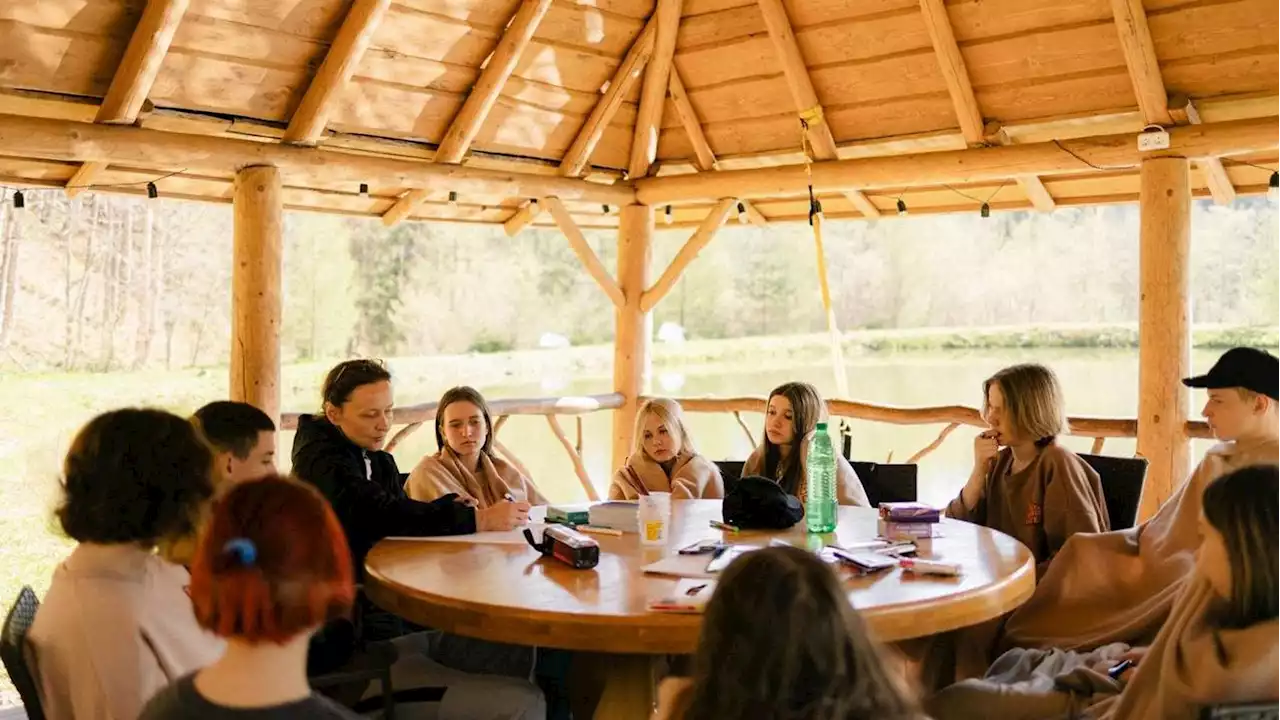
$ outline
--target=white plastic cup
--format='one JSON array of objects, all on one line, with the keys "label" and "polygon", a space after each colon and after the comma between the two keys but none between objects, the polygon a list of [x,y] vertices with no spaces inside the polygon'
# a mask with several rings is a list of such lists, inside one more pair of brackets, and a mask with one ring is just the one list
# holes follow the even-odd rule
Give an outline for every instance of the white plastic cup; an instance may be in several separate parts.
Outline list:
[{"label": "white plastic cup", "polygon": [[668,539],[671,509],[671,494],[667,492],[653,492],[639,497],[639,525],[641,545],[665,545]]}]

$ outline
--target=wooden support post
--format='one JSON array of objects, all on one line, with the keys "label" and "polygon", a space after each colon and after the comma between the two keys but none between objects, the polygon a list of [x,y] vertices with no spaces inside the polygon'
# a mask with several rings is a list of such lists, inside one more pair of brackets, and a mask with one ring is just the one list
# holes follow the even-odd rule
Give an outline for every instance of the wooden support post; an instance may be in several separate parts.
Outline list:
[{"label": "wooden support post", "polygon": [[504,228],[505,232],[508,237],[514,237],[535,220],[540,213],[542,208],[541,203],[536,199],[530,199],[525,205],[504,222]]},{"label": "wooden support post", "polygon": [[549,197],[542,201],[569,242],[572,249],[589,273],[617,308],[627,303],[618,282],[612,277],[593,251],[588,241],[559,198]]},{"label": "wooden support post", "polygon": [[822,160],[831,160],[837,158],[837,147],[830,129],[823,116],[822,109],[804,59],[782,0],[757,0],[769,35],[780,61],[797,110],[803,118],[808,119],[808,135],[814,158]]},{"label": "wooden support post", "polygon": [[1188,416],[1188,392],[1179,381],[1190,373],[1190,329],[1188,308],[1191,199],[1188,159],[1168,157],[1145,159],[1141,165],[1140,230],[1139,385],[1137,452],[1150,462],[1139,510],[1139,521],[1150,518],[1187,475],[1189,468],[1189,442],[1185,429]]},{"label": "wooden support post", "polygon": [[283,198],[281,177],[278,169],[270,166],[252,166],[237,172],[234,194],[234,225],[230,399],[258,406],[279,425],[280,405],[280,324],[282,309],[282,222]]},{"label": "wooden support post", "polygon": [[720,201],[706,217],[691,237],[677,253],[669,265],[652,287],[644,292],[640,304],[641,310],[646,313],[652,310],[675,285],[687,267],[697,256],[703,247],[707,245],[722,226],[735,203],[734,199],[728,198]]},{"label": "wooden support post", "polygon": [[625,398],[622,406],[614,411],[613,424],[612,468],[622,467],[631,451],[635,418],[641,397],[648,387],[650,374],[650,344],[652,316],[641,308],[643,294],[648,285],[648,273],[654,224],[652,207],[640,205],[628,205],[621,208],[618,238],[618,279],[625,301],[615,312],[614,390]]}]

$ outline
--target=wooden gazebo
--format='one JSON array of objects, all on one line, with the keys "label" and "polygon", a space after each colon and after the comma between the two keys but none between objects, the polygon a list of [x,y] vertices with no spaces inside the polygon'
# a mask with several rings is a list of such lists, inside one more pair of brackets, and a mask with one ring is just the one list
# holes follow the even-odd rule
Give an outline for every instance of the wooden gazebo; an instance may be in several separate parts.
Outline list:
[{"label": "wooden gazebo", "polygon": [[[808,219],[811,189],[828,220],[914,213],[1025,209],[1133,201],[1141,203],[1140,398],[1137,420],[1080,420],[1075,431],[1097,437],[1138,435],[1138,451],[1152,462],[1143,513],[1154,509],[1188,467],[1188,437],[1205,429],[1188,421],[1188,396],[1176,383],[1189,370],[1188,254],[1191,199],[1208,196],[1220,204],[1273,187],[1277,157],[1278,9],[1272,0],[400,0],[11,0],[0,4],[0,184],[161,195],[235,205],[231,394],[278,415],[282,209],[380,216],[388,225],[406,220],[502,223],[513,237],[529,225],[558,227],[616,309],[615,393],[594,405],[545,403],[535,413],[613,408],[615,462],[627,453],[633,413],[649,377],[649,312],[729,215],[740,212],[757,225]],[[968,408],[884,409],[842,399],[834,411],[893,422],[977,423]],[[696,228],[688,243],[655,281],[648,270],[655,214],[675,228]],[[617,276],[602,266],[581,231],[618,228]],[[742,410],[748,402],[699,400],[690,410]],[[419,421],[433,411],[425,405],[401,417]]]}]

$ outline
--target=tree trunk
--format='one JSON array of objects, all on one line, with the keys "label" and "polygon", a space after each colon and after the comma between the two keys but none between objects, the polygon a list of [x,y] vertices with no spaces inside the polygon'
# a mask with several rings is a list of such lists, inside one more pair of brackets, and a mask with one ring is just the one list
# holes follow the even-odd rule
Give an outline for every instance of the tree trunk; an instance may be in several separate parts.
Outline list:
[{"label": "tree trunk", "polygon": [[144,222],[141,253],[140,282],[134,363],[134,369],[147,365],[152,339],[156,325],[155,299],[158,273],[155,266],[154,229],[153,203],[144,203]]},{"label": "tree trunk", "polygon": [[3,274],[3,317],[0,321],[0,351],[7,348],[13,322],[21,234],[18,227],[19,224],[12,211],[5,215],[3,226],[4,261]]}]

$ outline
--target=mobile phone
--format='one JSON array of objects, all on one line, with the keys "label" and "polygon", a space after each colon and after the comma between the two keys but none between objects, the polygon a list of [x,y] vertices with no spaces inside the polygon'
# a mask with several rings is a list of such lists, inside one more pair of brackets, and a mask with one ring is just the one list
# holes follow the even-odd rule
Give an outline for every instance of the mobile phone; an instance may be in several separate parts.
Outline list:
[{"label": "mobile phone", "polygon": [[746,546],[732,545],[722,546],[714,550],[712,558],[706,567],[706,573],[718,573],[728,566],[731,562],[739,556],[755,548]]},{"label": "mobile phone", "polygon": [[720,540],[712,539],[701,540],[678,550],[678,554],[683,555],[697,555],[711,553],[725,544]]},{"label": "mobile phone", "polygon": [[871,552],[855,552],[832,546],[830,549],[833,554],[842,561],[854,565],[860,569],[871,572],[889,569],[898,565],[897,560],[882,554]]},{"label": "mobile phone", "polygon": [[1127,659],[1122,661],[1108,670],[1108,675],[1113,679],[1117,679],[1134,664],[1132,660]]}]

